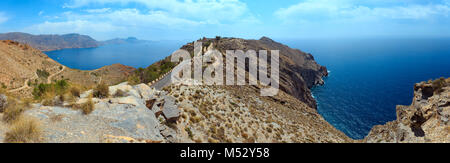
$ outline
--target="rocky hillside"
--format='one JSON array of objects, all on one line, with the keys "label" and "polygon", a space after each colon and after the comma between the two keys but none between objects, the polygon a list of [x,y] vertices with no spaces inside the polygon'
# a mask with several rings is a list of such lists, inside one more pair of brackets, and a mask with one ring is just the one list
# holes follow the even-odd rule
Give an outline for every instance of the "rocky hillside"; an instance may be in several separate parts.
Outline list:
[{"label": "rocky hillside", "polygon": [[55,80],[65,79],[78,84],[86,86],[93,85],[103,82],[110,84],[116,84],[125,80],[129,74],[135,70],[134,68],[118,64],[104,67],[97,70],[89,71],[82,71],[68,68],[56,62],[40,51],[33,48],[26,44],[22,44],[14,41],[5,40],[7,41],[0,41],[0,86],[10,92],[29,96],[33,85],[40,83],[50,83]]},{"label": "rocky hillside", "polygon": [[[326,122],[316,111],[288,94],[282,93],[274,97],[258,97],[259,93],[255,88],[247,87],[242,87],[238,89],[234,87],[211,87],[176,85],[172,85],[162,90],[157,90],[145,84],[132,86],[124,83],[110,87],[106,98],[92,98],[93,90],[82,93],[80,97],[71,101],[57,102],[55,106],[45,106],[41,104],[32,104],[23,112],[22,121],[29,119],[34,119],[38,125],[39,130],[32,135],[39,135],[32,142],[92,142],[115,143],[172,143],[209,142],[213,143],[224,142],[265,142],[269,143],[278,142],[352,142],[352,140]],[[0,137],[0,141],[10,142],[11,127],[4,120],[8,113],[0,113]],[[92,111],[86,113],[82,108],[91,101]]]},{"label": "rocky hillside", "polygon": [[435,81],[423,82],[415,85],[414,90],[414,96],[412,104],[409,106],[397,106],[397,120],[388,123],[380,126],[375,126],[364,140],[364,142],[376,143],[379,142],[404,143],[431,143],[435,142],[442,143],[450,143],[450,126],[449,122],[450,114],[450,78],[448,79],[441,78]]},{"label": "rocky hillside", "polygon": [[[327,76],[326,69],[316,63],[311,55],[295,50],[266,38],[259,40],[248,40],[229,38],[204,40],[208,47],[215,46],[220,50],[231,49],[280,50],[281,84],[282,90],[276,96],[270,97],[260,96],[260,86],[196,86],[191,84],[200,82],[191,79],[182,83],[163,83],[163,90],[157,90],[146,83],[152,79],[159,78],[161,74],[167,74],[176,64],[164,60],[136,73],[143,84],[132,85],[124,83],[106,88],[97,88],[85,92],[78,96],[63,94],[47,101],[29,105],[23,114],[22,120],[31,119],[37,119],[41,132],[34,132],[33,142],[124,142],[128,143],[139,142],[147,143],[164,142],[195,142],[199,143],[204,142],[218,143],[223,142],[241,142],[245,143],[262,142],[354,142],[352,140],[325,121],[317,112],[315,108],[315,102],[310,93],[309,88],[316,84],[324,83],[320,77]],[[2,123],[0,127],[0,135],[4,135],[3,140],[10,143],[14,125],[7,127],[8,123]],[[192,43],[182,47],[190,51],[194,49]],[[6,112],[1,116],[8,117],[10,113]],[[99,98],[99,90],[105,93]],[[76,76],[82,80],[86,77]],[[169,80],[158,80],[162,82]]]},{"label": "rocky hillside", "polygon": [[50,51],[71,48],[89,48],[98,47],[99,43],[95,40],[88,36],[84,35],[75,34],[57,35],[33,35],[25,33],[20,33],[16,32],[14,33],[10,33],[0,34],[0,40],[11,40],[26,44],[28,44],[36,49],[43,51]]},{"label": "rocky hillside", "polygon": [[[205,47],[213,46],[225,55],[227,50],[255,50],[259,53],[259,50],[266,50],[270,52],[270,50],[279,50],[280,54],[280,89],[305,103],[312,108],[316,108],[316,102],[312,96],[310,89],[315,85],[320,85],[325,82],[321,78],[328,76],[327,68],[318,64],[317,63],[312,55],[301,51],[297,49],[293,49],[287,46],[272,40],[266,37],[263,37],[259,40],[248,40],[236,38],[217,38],[211,39],[205,38],[198,41],[201,41]],[[193,54],[194,44],[190,43],[181,48],[187,50]]]}]

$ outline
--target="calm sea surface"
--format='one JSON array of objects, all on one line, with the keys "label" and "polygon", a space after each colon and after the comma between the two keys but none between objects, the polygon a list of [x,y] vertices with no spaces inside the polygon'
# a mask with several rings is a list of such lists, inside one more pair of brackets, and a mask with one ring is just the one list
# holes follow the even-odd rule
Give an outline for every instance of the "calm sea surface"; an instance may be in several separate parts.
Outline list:
[{"label": "calm sea surface", "polygon": [[335,40],[293,40],[281,41],[291,47],[300,49],[306,52],[312,53],[318,63],[327,67],[331,75],[325,79],[326,85],[313,88],[313,95],[318,102],[318,111],[328,122],[352,138],[363,139],[374,125],[379,125],[396,119],[396,105],[410,105],[413,97],[413,87],[415,83],[441,77],[450,77],[450,39],[363,39]]},{"label": "calm sea surface", "polygon": [[[395,119],[395,111],[396,105],[409,105],[413,97],[413,85],[419,82],[442,77],[450,77],[450,39],[333,39],[325,40],[276,40],[293,47],[312,54],[318,63],[327,67],[331,75],[325,79],[326,85],[313,88],[313,94],[318,102],[318,111],[326,120],[352,138],[363,139],[374,125],[384,124]],[[146,67],[159,60],[164,58],[182,46],[186,42],[158,42],[139,44],[108,45],[97,48],[79,49],[70,49],[48,52],[49,56],[60,63],[72,68],[87,70],[97,69],[103,66],[118,63],[135,67]]]},{"label": "calm sea surface", "polygon": [[168,56],[181,47],[186,42],[176,41],[164,41],[162,42],[153,42],[134,44],[128,44],[108,45],[95,48],[69,49],[65,49],[56,51],[46,52],[48,56],[62,64],[72,68],[84,70],[91,70],[100,68],[104,66],[119,63],[137,68],[142,67],[144,68]]}]

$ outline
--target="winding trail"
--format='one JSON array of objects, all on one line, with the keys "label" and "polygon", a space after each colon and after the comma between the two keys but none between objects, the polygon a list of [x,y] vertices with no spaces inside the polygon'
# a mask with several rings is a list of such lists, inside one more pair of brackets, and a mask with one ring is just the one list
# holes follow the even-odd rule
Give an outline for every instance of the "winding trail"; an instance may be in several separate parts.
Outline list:
[{"label": "winding trail", "polygon": [[65,66],[61,66],[64,67],[59,71],[51,75],[47,78],[47,84],[51,84],[52,79],[51,81],[51,79],[55,76],[61,73],[65,70],[66,67]]},{"label": "winding trail", "polygon": [[[37,74],[36,73],[35,71],[34,75],[35,76],[31,78],[26,80],[24,83],[24,85],[22,87],[14,89],[7,91],[8,93],[12,93],[17,92],[22,90],[31,88],[28,84],[30,80],[33,80],[39,78]],[[63,68],[59,71],[58,72],[51,75],[47,78],[47,83],[49,84],[51,83],[51,79],[55,76],[61,73],[65,70],[66,67],[64,65]]]},{"label": "winding trail", "polygon": [[28,84],[29,81],[32,80],[39,78],[37,77],[39,76],[35,73],[34,75],[36,75],[32,78],[28,79],[25,81],[23,86],[22,87],[7,91],[8,93],[12,93],[17,92],[22,90],[31,88]]}]

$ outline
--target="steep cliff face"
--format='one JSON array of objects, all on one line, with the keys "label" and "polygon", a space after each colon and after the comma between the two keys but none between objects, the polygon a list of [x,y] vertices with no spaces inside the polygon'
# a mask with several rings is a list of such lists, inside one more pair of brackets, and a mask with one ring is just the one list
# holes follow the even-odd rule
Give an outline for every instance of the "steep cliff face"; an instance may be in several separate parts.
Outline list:
[{"label": "steep cliff face", "polygon": [[389,122],[385,125],[375,126],[369,134],[363,141],[371,143],[381,142],[406,143],[446,142],[446,143],[450,142],[450,127],[449,123],[450,113],[450,79],[442,79],[444,78],[431,82],[431,81],[427,83],[423,82],[415,85],[414,90],[414,98],[412,104],[409,106],[397,106],[397,121]]},{"label": "steep cliff face", "polygon": [[[324,84],[322,77],[328,76],[327,68],[318,64],[312,55],[301,51],[297,49],[293,49],[280,43],[276,42],[271,39],[263,36],[260,40],[248,40],[236,38],[223,38],[209,39],[205,38],[199,41],[203,42],[204,46],[208,46],[213,43],[215,48],[220,51],[225,55],[225,50],[243,50],[244,52],[248,50],[255,50],[257,53],[260,50],[268,50],[270,55],[270,50],[279,50],[280,58],[280,89],[307,104],[309,107],[316,108],[317,106],[315,99],[312,97],[310,89],[315,85]],[[194,43],[189,43],[181,48],[193,52],[194,48]]]},{"label": "steep cliff face", "polygon": [[88,36],[84,35],[75,34],[57,35],[33,35],[25,33],[13,32],[15,33],[10,33],[0,34],[0,40],[11,40],[30,45],[34,48],[43,51],[48,51],[64,49],[71,48],[89,48],[98,47],[99,43],[95,40]]}]

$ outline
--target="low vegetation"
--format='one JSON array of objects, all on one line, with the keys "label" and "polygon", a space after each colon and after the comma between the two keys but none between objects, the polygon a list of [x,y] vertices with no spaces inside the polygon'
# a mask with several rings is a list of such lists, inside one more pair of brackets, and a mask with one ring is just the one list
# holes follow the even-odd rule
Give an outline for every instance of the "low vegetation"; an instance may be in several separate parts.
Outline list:
[{"label": "low vegetation", "polygon": [[118,89],[114,95],[115,98],[123,97],[127,96],[127,93],[124,91],[120,89]]},{"label": "low vegetation", "polygon": [[36,69],[36,73],[40,79],[41,78],[47,79],[50,75],[50,73],[45,70],[38,69],[37,71]]},{"label": "low vegetation", "polygon": [[7,123],[12,123],[18,119],[22,114],[25,110],[25,107],[22,105],[16,100],[12,98],[9,98],[8,101],[8,103],[4,111],[3,112],[3,121]]},{"label": "low vegetation", "polygon": [[77,87],[71,87],[70,90],[70,94],[75,97],[80,97],[81,95],[81,90]]},{"label": "low vegetation", "polygon": [[102,99],[103,98],[107,98],[109,95],[109,86],[104,83],[101,83],[94,88],[93,93],[93,97]]},{"label": "low vegetation", "polygon": [[432,86],[433,88],[436,93],[440,93],[444,91],[443,88],[444,87],[445,87],[449,84],[447,83],[445,78],[441,77],[440,79],[435,80],[432,82]]},{"label": "low vegetation", "polygon": [[89,98],[88,101],[80,105],[80,108],[83,114],[86,115],[87,115],[93,112],[94,110],[94,104],[92,98]]},{"label": "low vegetation", "polygon": [[54,83],[50,84],[44,84],[42,83],[38,85],[34,88],[32,93],[35,99],[41,99],[41,101],[44,97],[44,95],[48,96],[52,96],[54,97],[60,95],[64,95],[67,91],[69,87],[69,83],[65,80],[59,80]]},{"label": "low vegetation", "polygon": [[129,84],[133,85],[141,83],[148,83],[154,81],[163,75],[171,71],[177,64],[172,62],[171,63],[170,57],[167,57],[167,58],[149,66],[150,67],[144,68],[140,68],[134,72],[134,74],[129,77],[128,80]]},{"label": "low vegetation", "polygon": [[28,117],[22,117],[17,120],[11,125],[9,130],[5,135],[5,137],[4,142],[9,143],[35,143],[40,142],[41,134],[42,132],[40,127],[40,123],[36,120],[32,118]]}]

